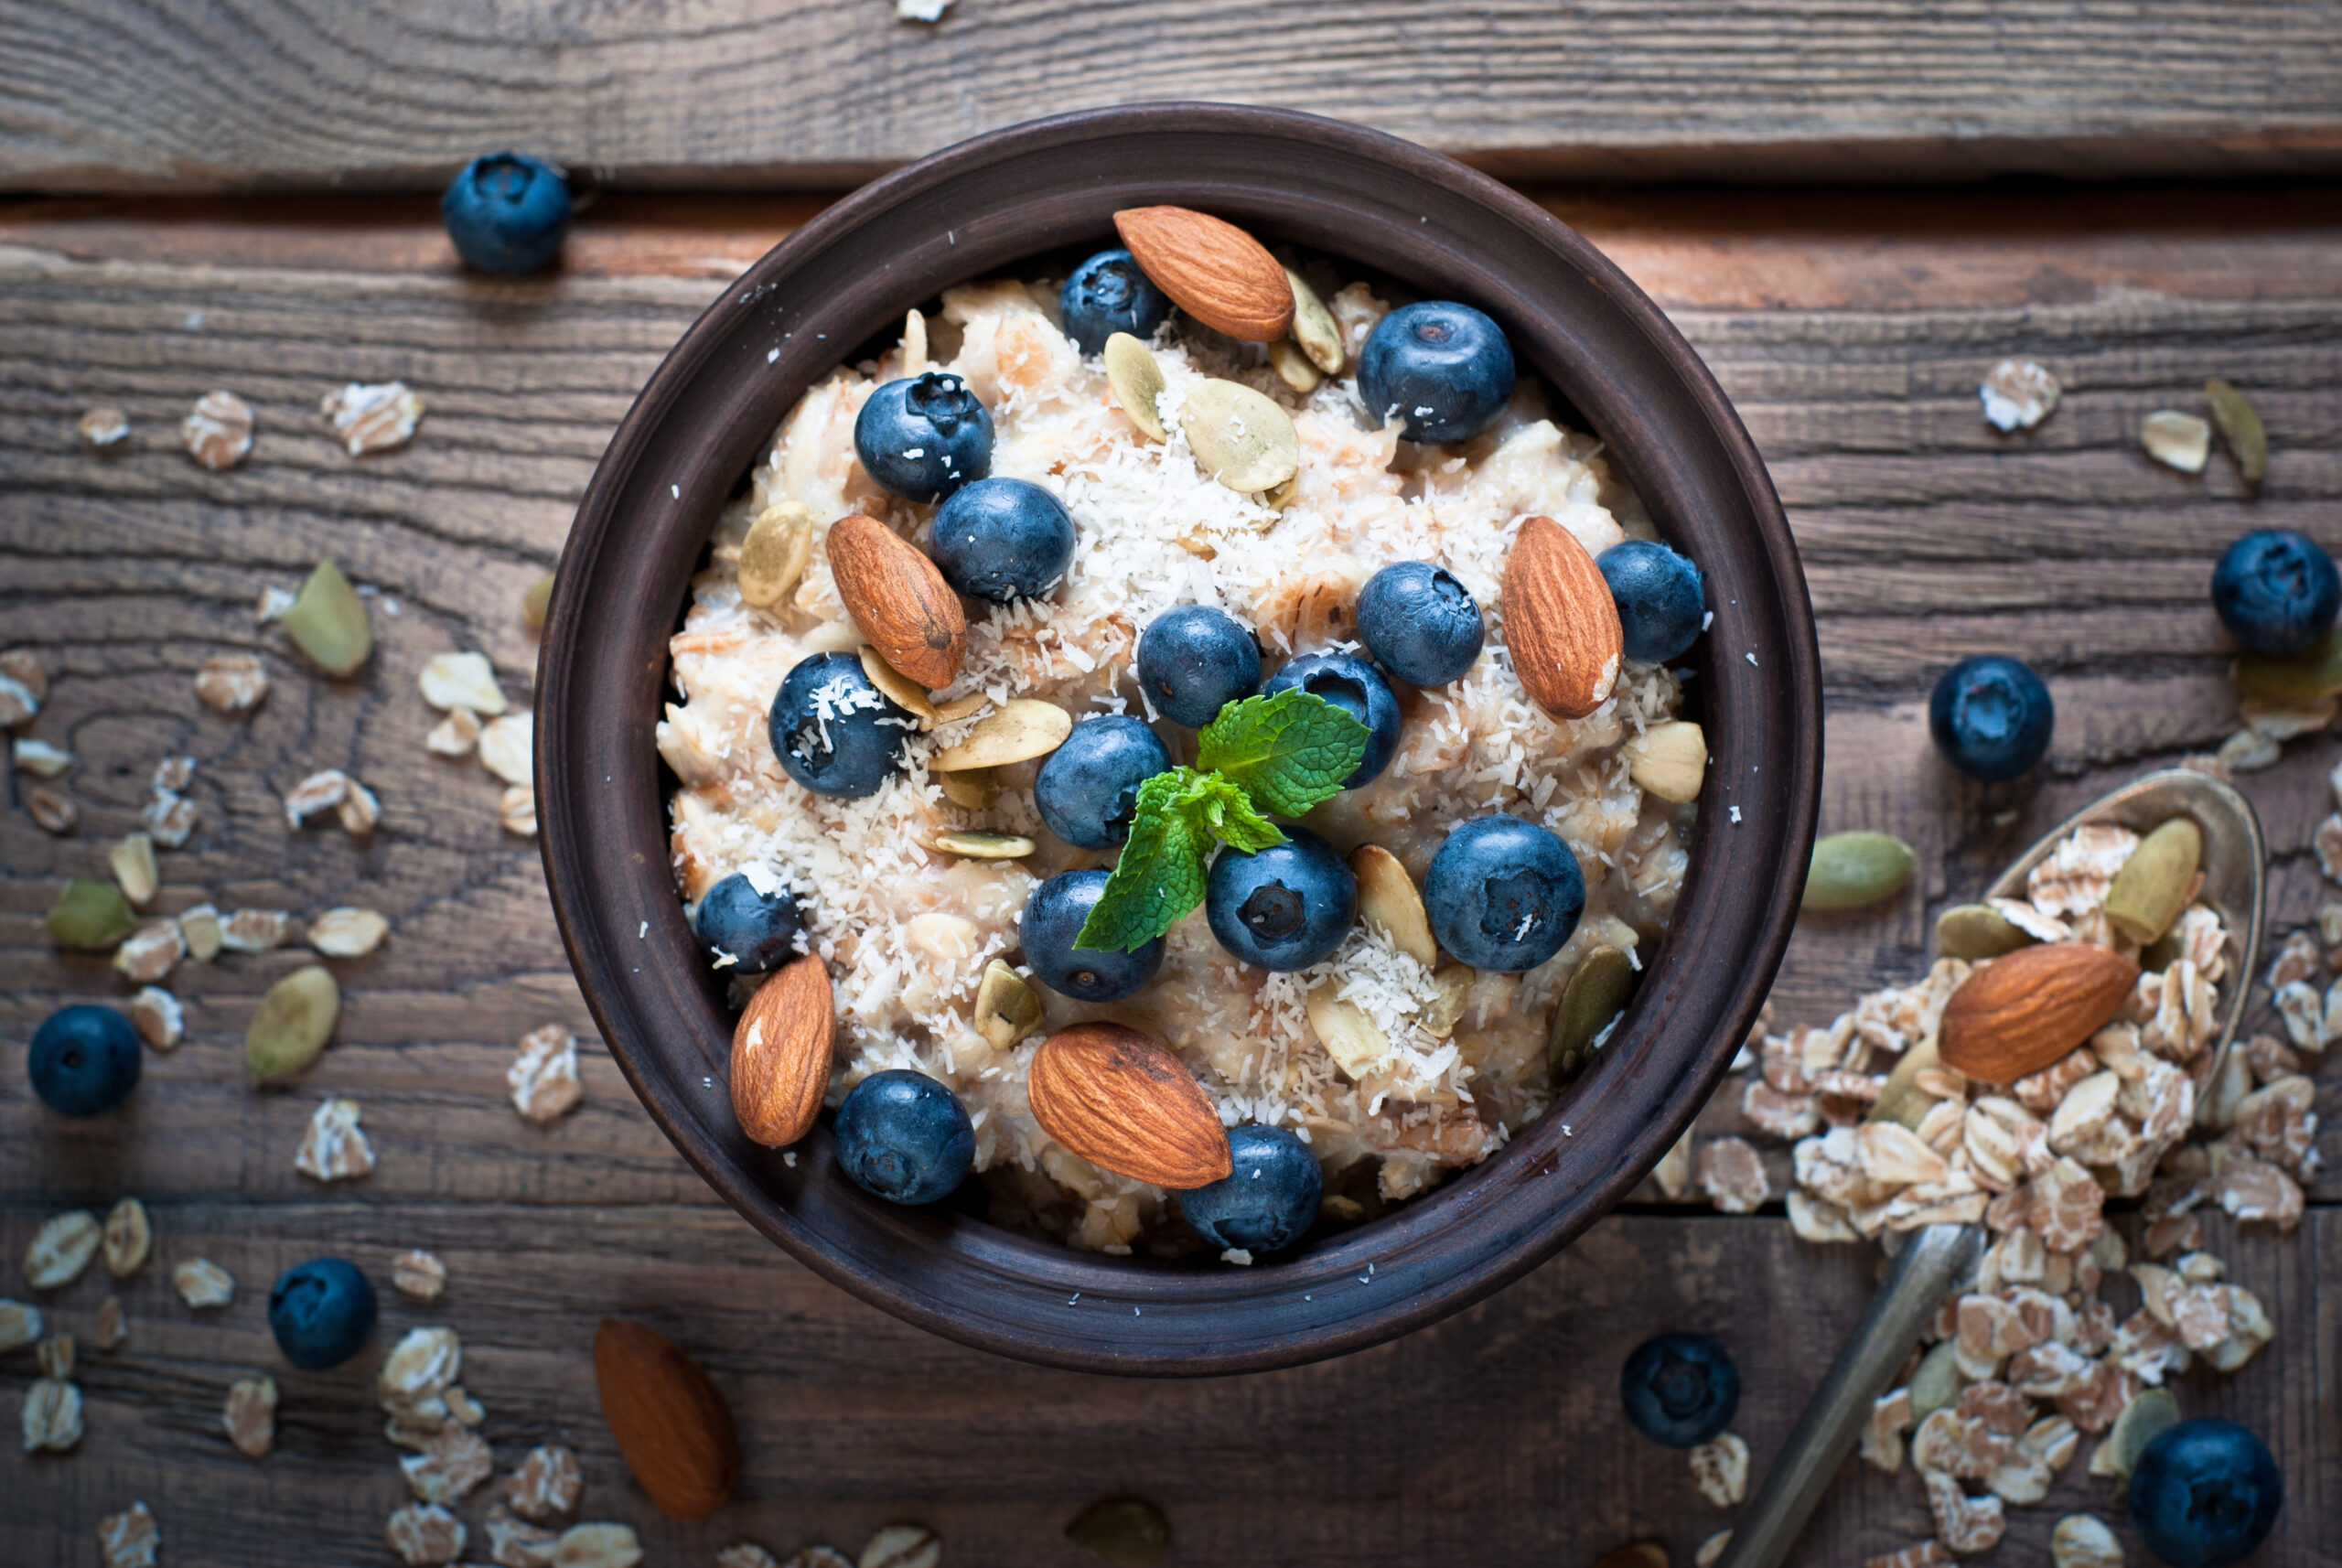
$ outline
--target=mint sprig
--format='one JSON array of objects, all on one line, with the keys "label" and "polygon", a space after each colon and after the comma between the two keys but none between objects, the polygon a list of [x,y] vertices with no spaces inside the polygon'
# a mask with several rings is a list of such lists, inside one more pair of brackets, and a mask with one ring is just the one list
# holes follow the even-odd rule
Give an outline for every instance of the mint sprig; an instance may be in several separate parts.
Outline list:
[{"label": "mint sprig", "polygon": [[1229,703],[1201,734],[1198,768],[1177,767],[1146,779],[1138,789],[1132,828],[1107,884],[1076,939],[1077,948],[1131,951],[1160,937],[1205,897],[1207,864],[1216,842],[1252,854],[1285,841],[1268,813],[1297,817],[1335,794],[1362,760],[1370,733],[1354,716],[1318,696],[1297,688]]}]

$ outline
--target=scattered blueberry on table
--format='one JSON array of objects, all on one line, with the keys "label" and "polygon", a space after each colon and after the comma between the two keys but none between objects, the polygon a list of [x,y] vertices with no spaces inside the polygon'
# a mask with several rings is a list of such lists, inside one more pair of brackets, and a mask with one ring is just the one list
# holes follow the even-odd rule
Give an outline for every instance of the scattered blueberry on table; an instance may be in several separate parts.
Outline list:
[{"label": "scattered blueberry on table", "polygon": [[1135,654],[1137,676],[1155,709],[1179,725],[1197,729],[1209,724],[1226,704],[1256,693],[1262,675],[1261,651],[1253,634],[1221,608],[1191,604],[1164,612],[1141,633]]},{"label": "scattered blueberry on table", "polygon": [[1102,894],[1111,874],[1103,868],[1063,872],[1042,882],[1028,897],[1020,928],[1025,955],[1036,976],[1052,989],[1077,1001],[1101,1003],[1120,1000],[1144,987],[1160,967],[1165,950],[1164,939],[1157,937],[1132,951],[1082,948],[1075,945],[1080,929]]},{"label": "scattered blueberry on table", "polygon": [[129,1020],[113,1008],[91,1004],[73,1004],[57,1010],[36,1030],[28,1054],[29,1079],[38,1098],[59,1114],[78,1119],[96,1116],[120,1103],[138,1082],[143,1065],[140,1037]]},{"label": "scattered blueberry on table", "polygon": [[1151,338],[1168,317],[1172,303],[1144,274],[1128,250],[1112,249],[1090,256],[1073,270],[1060,292],[1060,314],[1064,330],[1084,355],[1100,354],[1107,338],[1117,332],[1126,332],[1144,342]]},{"label": "scattered blueberry on table", "polygon": [[1223,849],[1209,868],[1205,902],[1208,924],[1222,946],[1240,960],[1272,972],[1296,972],[1324,960],[1339,947],[1357,916],[1358,897],[1356,876],[1331,846],[1307,829],[1287,826],[1286,841],[1250,854],[1233,848]]},{"label": "scattered blueberry on table", "polygon": [[768,739],[775,756],[793,779],[815,794],[853,800],[869,796],[902,768],[905,740],[917,729],[917,719],[884,695],[869,680],[855,654],[833,651],[811,655],[791,669],[772,701],[768,720]]},{"label": "scattered blueberry on table", "polygon": [[1585,908],[1585,890],[1581,870],[1568,845],[1543,826],[1508,815],[1495,814],[1468,821],[1453,829],[1430,864],[1422,890],[1433,932],[1443,948],[1473,968],[1501,972],[1523,972],[1552,958],[1574,933]]},{"label": "scattered blueberry on table", "polygon": [[1062,580],[1073,559],[1076,542],[1074,521],[1061,502],[1042,487],[1026,480],[994,477],[975,480],[952,492],[939,510],[933,522],[933,558],[950,585],[958,593],[1000,605],[1046,595]]},{"label": "scattered blueberry on table", "polygon": [[2252,1432],[2230,1421],[2205,1418],[2179,1422],[2159,1434],[2139,1455],[2126,1493],[2131,1520],[2153,1552],[2171,1568],[2223,1568],[2252,1553],[2271,1532],[2283,1499],[2283,1477],[2269,1450]]},{"label": "scattered blueberry on table", "polygon": [[1394,309],[1374,326],[1360,351],[1357,378],[1359,392],[1370,418],[1379,422],[1394,413],[1402,420],[1407,440],[1445,444],[1471,439],[1491,425],[1509,404],[1515,384],[1515,360],[1503,332],[1491,318],[1473,307],[1455,302],[1430,301]]},{"label": "scattered blueberry on table", "polygon": [[1248,1124],[1232,1128],[1228,1135],[1233,1170],[1226,1178],[1178,1195],[1178,1207],[1190,1226],[1211,1246],[1256,1252],[1278,1251],[1301,1239],[1316,1218],[1323,1194],[1323,1175],[1316,1157],[1291,1129]]},{"label": "scattered blueberry on table", "polygon": [[975,1150],[972,1124],[964,1106],[947,1086],[926,1075],[898,1068],[870,1074],[847,1093],[835,1114],[834,1144],[840,1167],[857,1187],[890,1202],[912,1206],[932,1203],[951,1195],[972,1173]]},{"label": "scattered blueberry on table", "polygon": [[1718,1342],[1704,1335],[1670,1331],[1646,1341],[1631,1353],[1620,1374],[1620,1394],[1630,1422],[1648,1437],[1668,1447],[1690,1448],[1710,1441],[1727,1428],[1739,1403],[1740,1382],[1735,1362]]},{"label": "scattered blueberry on table", "polygon": [[1605,551],[1595,561],[1610,588],[1622,629],[1624,652],[1629,660],[1658,663],[1681,656],[1698,638],[1705,620],[1702,575],[1691,559],[1656,541],[1628,540]]},{"label": "scattered blueberry on table", "polygon": [[957,374],[930,371],[882,384],[872,392],[856,417],[854,436],[857,456],[873,478],[885,489],[915,501],[934,501],[989,475],[994,428],[988,412]]},{"label": "scattered blueberry on table", "polygon": [[1485,623],[1477,605],[1460,581],[1445,570],[1423,562],[1402,562],[1383,567],[1368,579],[1358,596],[1357,616],[1358,637],[1380,665],[1402,680],[1422,687],[1442,685],[1461,678],[1477,660],[1485,642]]},{"label": "scattered blueberry on table", "polygon": [[526,155],[500,152],[474,159],[457,174],[441,199],[443,222],[462,261],[475,268],[490,273],[515,274],[532,272],[551,264],[560,253],[572,217],[572,199],[566,177],[557,166]]},{"label": "scattered blueberry on table", "polygon": [[1389,766],[1401,740],[1402,717],[1396,696],[1381,671],[1370,660],[1357,653],[1327,650],[1301,655],[1288,661],[1263,685],[1264,695],[1298,687],[1348,713],[1370,732],[1360,765],[1343,782],[1344,789],[1357,789],[1377,778]]},{"label": "scattered blueberry on table", "polygon": [[2014,779],[2036,765],[2047,752],[2056,714],[2050,694],[2040,678],[2024,663],[2005,656],[1987,655],[1963,659],[1938,680],[1929,703],[1929,729],[1936,745],[1951,766],[1979,779],[1996,782]]},{"label": "scattered blueberry on table", "polygon": [[273,1284],[268,1300],[268,1321],[280,1349],[295,1367],[318,1372],[342,1364],[359,1351],[375,1326],[378,1311],[377,1296],[365,1274],[355,1264],[336,1256],[314,1258],[287,1269]]},{"label": "scattered blueberry on table", "polygon": [[743,974],[767,973],[798,955],[797,939],[804,925],[796,899],[783,888],[769,894],[760,892],[745,873],[735,873],[720,880],[704,895],[694,917],[694,930],[714,961],[720,962],[728,955],[734,961],[727,966]]},{"label": "scattered blueberry on table", "polygon": [[1040,767],[1034,786],[1034,802],[1046,825],[1061,839],[1079,847],[1099,849],[1119,844],[1126,838],[1135,809],[1138,787],[1147,779],[1173,766],[1165,744],[1144,723],[1129,715],[1105,714],[1081,720]]},{"label": "scattered blueberry on table", "polygon": [[2213,574],[2212,595],[2217,614],[2237,642],[2253,652],[2280,657],[2309,650],[2333,628],[2342,603],[2342,577],[2327,551],[2303,534],[2290,530],[2261,530],[2244,534],[2225,550]]}]

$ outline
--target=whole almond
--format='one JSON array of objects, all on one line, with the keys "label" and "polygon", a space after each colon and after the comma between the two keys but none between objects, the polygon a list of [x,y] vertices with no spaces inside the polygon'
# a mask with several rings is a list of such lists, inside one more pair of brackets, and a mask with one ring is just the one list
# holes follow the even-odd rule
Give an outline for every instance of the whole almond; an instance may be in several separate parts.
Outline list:
[{"label": "whole almond", "polygon": [[1178,207],[1162,206],[1123,209],[1113,214],[1116,230],[1144,274],[1176,305],[1205,325],[1236,338],[1266,343],[1285,336],[1294,317],[1294,296],[1284,268],[1266,249],[1243,230],[1210,215]]},{"label": "whole almond", "polygon": [[1624,636],[1609,587],[1593,556],[1565,528],[1551,518],[1533,516],[1523,521],[1506,564],[1502,587],[1504,634],[1519,680],[1538,704],[1557,716],[1574,719],[1590,714],[1610,696],[1621,666]]},{"label": "whole almond", "polygon": [[832,986],[821,956],[809,954],[791,961],[764,983],[749,1001],[736,1027],[730,1060],[730,1091],[736,1116],[743,1132],[755,1143],[773,1148],[796,1143],[811,1128],[822,1106],[831,1069],[835,1018]]},{"label": "whole almond", "polygon": [[959,673],[966,654],[966,623],[959,601],[931,560],[876,519],[854,513],[832,524],[826,545],[839,596],[858,628],[891,667],[929,690],[948,685]]},{"label": "whole almond", "polygon": [[733,1418],[722,1395],[697,1363],[671,1340],[645,1325],[607,1317],[601,1322],[595,1342],[595,1367],[602,1412],[627,1466],[657,1507],[678,1519],[693,1521],[712,1515],[732,1495],[741,1463]]},{"label": "whole almond", "polygon": [[1946,1004],[1939,1028],[1939,1051],[1943,1065],[1973,1079],[2006,1085],[2047,1068],[2071,1053],[2113,1016],[2133,988],[2139,966],[2121,954],[2085,943],[2065,942],[2025,947],[1973,971]]},{"label": "whole almond", "polygon": [[1104,1170],[1177,1191],[1198,1187],[1228,1176],[1233,1167],[1228,1140],[1218,1115],[1188,1069],[1166,1046],[1133,1029],[1111,1022],[1073,1025],[1045,1040],[1031,1061],[1027,1087],[1031,1110],[1043,1130],[1068,1150]]}]

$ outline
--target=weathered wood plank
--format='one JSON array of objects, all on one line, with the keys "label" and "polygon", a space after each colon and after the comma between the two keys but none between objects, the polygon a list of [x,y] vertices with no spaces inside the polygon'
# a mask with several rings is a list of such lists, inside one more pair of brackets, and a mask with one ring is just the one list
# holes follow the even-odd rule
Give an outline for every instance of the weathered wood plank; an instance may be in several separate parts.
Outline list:
[{"label": "weathered wood plank", "polygon": [[1559,8],[1527,0],[1426,7],[1402,0],[1347,0],[1296,8],[1265,0],[1174,0],[1112,5],[962,0],[939,27],[899,23],[883,0],[725,0],[628,7],[365,4],[12,0],[0,13],[0,188],[51,190],[434,187],[477,152],[513,143],[629,185],[838,185],[979,132],[1071,108],[1183,97],[1277,105],[1361,121],[1521,176],[1937,177],[2013,172],[2109,175],[2332,169],[2342,156],[2342,30],[2332,5],[2195,0],[2154,8],[1870,0],[1837,6],[1609,0]]}]

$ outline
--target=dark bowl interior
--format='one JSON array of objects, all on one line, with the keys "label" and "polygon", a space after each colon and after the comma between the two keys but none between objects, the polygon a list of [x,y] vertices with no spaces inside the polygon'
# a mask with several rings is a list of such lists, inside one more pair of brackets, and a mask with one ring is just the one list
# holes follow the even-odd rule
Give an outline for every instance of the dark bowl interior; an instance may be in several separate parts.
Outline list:
[{"label": "dark bowl interior", "polygon": [[[1654,306],[1584,239],[1497,182],[1410,144],[1337,122],[1259,108],[1166,104],[1083,112],[994,134],[943,151],[845,199],[750,267],[671,352],[619,428],[584,499],[563,560],[539,662],[537,759],[543,843],[553,905],[581,985],[612,1052],[659,1124],[707,1180],[766,1235],[827,1278],[904,1318],[973,1345],[1071,1369],[1147,1373],[1227,1372],[1293,1364],[1377,1343],[1467,1305],[1546,1259],[1619,1200],[1678,1138],[1745,1036],[1787,944],[1812,838],[1821,759],[1818,660],[1805,586],[1781,510],[1752,443],[1707,370]],[[1184,204],[1494,315],[1520,357],[1599,435],[1668,537],[1705,570],[1715,621],[1692,658],[1712,757],[1679,909],[1624,1023],[1554,1108],[1493,1158],[1391,1214],[1249,1268],[1089,1255],[1014,1234],[948,1207],[907,1211],[867,1197],[836,1172],[825,1121],[788,1162],[737,1133],[725,1084],[732,1019],[694,944],[669,876],[662,769],[652,737],[666,693],[666,646],[714,515],[795,399],[852,349],[940,289],[1069,245],[1107,240],[1117,208]]]}]

